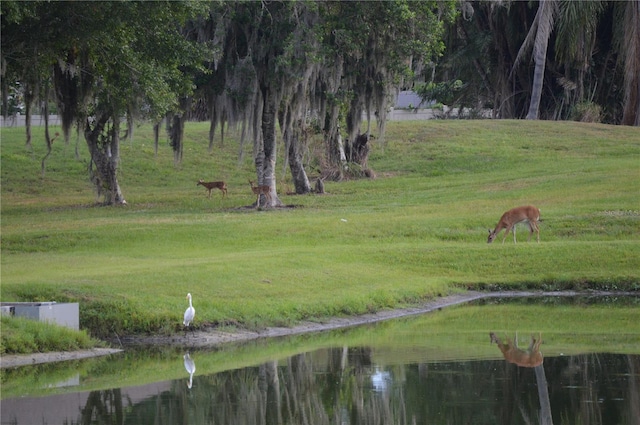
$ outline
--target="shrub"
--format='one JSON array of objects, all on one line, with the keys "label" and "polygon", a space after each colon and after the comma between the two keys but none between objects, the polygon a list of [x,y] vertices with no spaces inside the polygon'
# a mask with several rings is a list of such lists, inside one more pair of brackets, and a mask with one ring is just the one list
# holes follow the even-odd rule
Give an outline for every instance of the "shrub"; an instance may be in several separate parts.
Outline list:
[{"label": "shrub", "polygon": [[586,101],[575,104],[571,113],[571,119],[575,121],[595,123],[600,123],[602,120],[602,107],[594,102]]},{"label": "shrub", "polygon": [[90,348],[96,346],[98,342],[90,338],[85,331],[77,331],[46,322],[40,322],[26,318],[7,316],[1,316],[0,321],[2,332],[0,346],[0,353],[5,354],[17,354],[38,352],[59,351],[74,349]]}]

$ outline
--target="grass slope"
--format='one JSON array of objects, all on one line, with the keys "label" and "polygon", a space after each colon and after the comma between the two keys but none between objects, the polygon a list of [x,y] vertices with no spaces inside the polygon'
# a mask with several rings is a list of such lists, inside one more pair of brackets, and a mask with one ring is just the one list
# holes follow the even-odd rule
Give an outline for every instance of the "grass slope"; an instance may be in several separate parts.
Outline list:
[{"label": "grass slope", "polygon": [[[39,166],[45,153],[36,128],[33,148],[24,147],[24,129],[2,129],[2,295],[2,301],[56,300],[80,302],[81,326],[97,337],[142,333],[171,333],[180,329],[187,291],[193,294],[197,326],[229,324],[250,327],[290,324],[300,320],[361,313],[397,307],[466,288],[613,289],[636,290],[640,289],[640,134],[636,128],[563,122],[501,121],[457,121],[391,122],[384,142],[373,142],[369,163],[378,179],[325,183],[328,195],[287,196],[292,185],[283,172],[283,159],[278,160],[278,191],[283,203],[299,207],[285,210],[259,211],[241,209],[255,200],[246,180],[254,176],[250,145],[245,147],[240,161],[238,140],[233,132],[208,151],[208,124],[187,124],[184,161],[176,167],[166,142],[154,153],[151,127],[138,127],[133,142],[122,142],[120,181],[128,207],[98,208],[86,175],[88,156],[83,142],[56,143],[42,178]],[[519,227],[520,243],[486,244],[487,228],[493,228],[504,210],[531,202],[542,210],[541,244],[527,243],[525,227]],[[196,186],[197,179],[228,181],[229,198],[222,200],[218,191],[208,200],[204,188]],[[307,161],[313,166],[318,160],[310,156]]]}]

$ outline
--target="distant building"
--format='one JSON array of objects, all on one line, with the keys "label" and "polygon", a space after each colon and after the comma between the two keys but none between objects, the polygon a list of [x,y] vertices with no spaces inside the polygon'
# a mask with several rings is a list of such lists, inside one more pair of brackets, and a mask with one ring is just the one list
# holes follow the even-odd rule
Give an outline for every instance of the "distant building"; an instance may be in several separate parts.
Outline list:
[{"label": "distant building", "polygon": [[405,109],[426,108],[430,106],[434,102],[430,101],[423,101],[417,93],[413,91],[400,91],[397,96],[396,102],[394,108],[399,109]]}]

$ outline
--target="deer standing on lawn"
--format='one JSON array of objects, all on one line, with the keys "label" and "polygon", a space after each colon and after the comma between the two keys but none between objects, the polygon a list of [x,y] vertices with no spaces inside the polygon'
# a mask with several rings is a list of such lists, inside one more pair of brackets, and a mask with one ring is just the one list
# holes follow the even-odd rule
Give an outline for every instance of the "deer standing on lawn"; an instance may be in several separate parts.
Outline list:
[{"label": "deer standing on lawn", "polygon": [[508,337],[505,343],[501,342],[499,338],[492,331],[490,334],[491,343],[495,342],[507,361],[522,367],[536,367],[543,363],[543,357],[539,350],[542,342],[540,333],[537,340],[532,334],[530,344],[527,350],[525,350],[518,348],[517,339],[517,332],[513,342]]},{"label": "deer standing on lawn", "polygon": [[487,243],[491,243],[495,239],[502,229],[506,229],[503,239],[503,244],[510,231],[513,231],[514,245],[516,242],[516,224],[521,223],[527,223],[530,230],[528,241],[530,241],[532,235],[535,230],[537,233],[537,242],[540,242],[539,229],[538,223],[540,220],[540,211],[537,207],[529,205],[530,206],[522,206],[514,208],[504,213],[493,231],[489,230],[489,234]]},{"label": "deer standing on lawn", "polygon": [[250,180],[249,179],[249,183],[253,192],[253,193],[257,195],[256,206],[257,209],[260,205],[260,195],[264,194],[267,202],[266,205],[271,205],[271,199],[270,186],[266,185],[264,185],[254,186],[254,182]]},{"label": "deer standing on lawn", "polygon": [[197,182],[197,186],[200,185],[204,186],[208,191],[208,198],[211,198],[211,193],[212,189],[216,188],[220,189],[222,193],[222,197],[224,198],[227,193],[227,187],[225,182],[223,181],[205,182],[201,179]]}]

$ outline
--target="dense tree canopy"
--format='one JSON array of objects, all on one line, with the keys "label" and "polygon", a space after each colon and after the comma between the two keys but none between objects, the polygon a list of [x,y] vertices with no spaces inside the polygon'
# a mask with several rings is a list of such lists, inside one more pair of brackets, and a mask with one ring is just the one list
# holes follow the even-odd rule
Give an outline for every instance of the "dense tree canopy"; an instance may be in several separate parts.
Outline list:
[{"label": "dense tree canopy", "polygon": [[[41,83],[53,87],[64,134],[67,139],[71,128],[76,123],[82,128],[91,154],[91,175],[98,191],[104,193],[106,204],[125,203],[117,178],[119,155],[120,117],[132,111],[154,117],[176,106],[176,99],[179,94],[189,95],[191,88],[190,77],[182,71],[199,65],[204,58],[202,46],[187,41],[180,33],[181,25],[201,11],[200,3],[180,2],[39,2],[2,2],[2,51],[3,73],[16,81],[28,81],[31,87]],[[40,94],[40,98],[47,103],[50,93],[46,91]]]},{"label": "dense tree canopy", "polygon": [[[448,29],[445,39],[447,50],[443,59],[436,67],[434,83],[459,81],[463,84],[453,97],[450,91],[443,91],[459,106],[469,107],[475,110],[487,108],[498,118],[523,118],[527,116],[545,119],[574,119],[605,122],[615,124],[640,125],[640,1],[577,1],[545,0],[540,2],[494,1],[463,2],[463,12]],[[530,102],[535,98],[538,108]]]},{"label": "dense tree canopy", "polygon": [[[280,131],[297,192],[304,193],[311,190],[300,153],[311,118],[318,122],[327,139],[329,161],[338,164],[339,120],[346,122],[348,159],[366,168],[366,140],[359,137],[363,112],[378,114],[379,131],[383,134],[386,110],[395,88],[404,77],[410,77],[416,65],[433,60],[442,50],[442,23],[453,16],[455,2],[416,2],[398,0],[391,2],[317,2],[313,1],[219,2],[101,2],[87,3],[65,2],[2,2],[3,83],[20,82],[27,88],[53,87],[66,139],[74,123],[82,128],[92,156],[92,177],[98,190],[105,194],[105,203],[125,202],[116,179],[121,116],[147,117],[157,122],[168,113],[171,144],[177,161],[182,160],[182,130],[186,119],[198,108],[205,109],[214,131],[217,125],[242,124],[244,139],[253,139],[258,183],[271,186],[273,204],[278,204],[275,187],[276,130]],[[46,101],[50,95],[47,89],[26,99],[29,107],[36,97]]]},{"label": "dense tree canopy", "polygon": [[305,193],[311,190],[301,153],[312,125],[325,136],[324,177],[341,178],[347,173],[366,172],[370,126],[361,135],[363,117],[376,118],[378,137],[383,137],[387,111],[399,87],[412,87],[419,81],[431,83],[417,89],[438,99],[474,109],[490,109],[495,117],[561,119],[570,117],[640,125],[640,6],[638,2],[572,2],[549,0],[538,2],[394,1],[358,2],[300,0],[296,1],[128,2],[1,2],[2,40],[1,59],[3,111],[6,115],[10,87],[22,90],[27,116],[27,144],[31,139],[29,121],[34,102],[55,99],[66,139],[74,125],[82,130],[91,154],[90,172],[97,190],[103,193],[107,204],[125,202],[117,180],[121,118],[126,117],[130,136],[134,118],[151,119],[157,126],[166,117],[176,162],[182,161],[182,131],[188,118],[211,120],[210,149],[217,126],[233,125],[242,127],[242,141],[253,140],[258,184],[270,186],[273,206],[278,204],[275,179],[277,139],[282,140],[297,193]]},{"label": "dense tree canopy", "polygon": [[278,123],[296,192],[305,193],[312,190],[300,156],[311,119],[315,121],[326,137],[328,163],[333,164],[338,172],[333,176],[340,179],[342,171],[339,154],[338,122],[345,121],[347,129],[346,151],[350,153],[349,160],[366,169],[366,156],[355,148],[360,132],[363,112],[378,114],[379,134],[383,133],[387,107],[403,77],[411,77],[415,67],[436,57],[443,49],[441,38],[444,20],[451,19],[455,11],[453,2],[415,2],[399,0],[392,2],[232,2],[215,4],[208,19],[199,23],[201,40],[209,40],[220,46],[220,58],[210,65],[211,73],[200,81],[197,104],[206,104],[211,122],[210,142],[216,126],[224,126],[225,121],[243,126],[242,135],[253,139],[258,183],[272,186],[272,201],[278,203],[275,193],[275,178],[276,120]]}]

